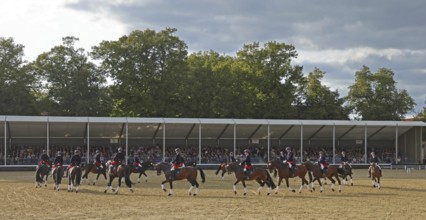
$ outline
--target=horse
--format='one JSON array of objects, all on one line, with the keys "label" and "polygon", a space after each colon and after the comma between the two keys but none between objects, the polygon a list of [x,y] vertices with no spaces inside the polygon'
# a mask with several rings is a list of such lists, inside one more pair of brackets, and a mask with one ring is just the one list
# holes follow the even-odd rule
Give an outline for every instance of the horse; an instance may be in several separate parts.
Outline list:
[{"label": "horse", "polygon": [[294,171],[294,174],[295,175],[291,176],[289,165],[279,160],[273,160],[268,162],[267,166],[269,170],[269,172],[277,171],[278,177],[278,182],[277,186],[275,190],[275,194],[277,194],[283,178],[284,179],[286,180],[286,185],[289,190],[290,191],[295,192],[295,190],[290,187],[289,184],[289,178],[297,177],[301,178],[302,182],[302,183],[299,189],[299,193],[301,193],[303,186],[306,184],[307,189],[311,191],[312,193],[312,189],[309,189],[309,183],[305,177],[307,172],[307,170],[306,166],[302,164],[296,167]]},{"label": "horse", "polygon": [[[303,163],[306,167],[308,171],[310,182],[312,185],[312,189],[315,190],[314,183],[315,180],[317,180],[321,188],[320,192],[323,192],[323,187],[320,179],[325,177],[331,181],[331,188],[334,193],[334,187],[335,182],[334,178],[336,179],[339,185],[339,192],[341,192],[341,183],[340,179],[338,175],[337,167],[335,166],[329,166],[326,172],[324,174],[320,169],[320,168],[318,164],[314,164],[309,161],[307,161]],[[312,179],[312,174],[314,177],[314,179]]]},{"label": "horse", "polygon": [[204,171],[200,168],[190,166],[184,167],[177,169],[173,179],[172,177],[172,173],[170,169],[170,167],[171,167],[169,163],[168,163],[163,162],[155,164],[155,168],[157,172],[157,176],[161,175],[161,172],[163,172],[165,176],[166,180],[165,180],[161,183],[161,187],[164,192],[166,192],[166,190],[164,186],[165,183],[169,182],[170,188],[168,196],[174,195],[173,194],[173,181],[181,180],[186,179],[191,185],[187,193],[191,196],[193,187],[195,186],[195,191],[193,195],[194,196],[196,196],[199,190],[198,187],[199,187],[199,183],[197,181],[197,168],[200,173],[201,178],[203,184],[205,181],[205,176]]},{"label": "horse", "polygon": [[347,185],[348,177],[349,175],[350,179],[350,185],[353,186],[352,168],[351,167],[349,164],[345,163],[341,168],[339,166],[338,171],[338,172],[341,176],[343,180],[343,184]]},{"label": "horse", "polygon": [[139,175],[137,181],[139,184],[140,182],[140,178],[143,174],[145,177],[145,182],[148,182],[148,177],[145,171],[150,168],[154,167],[155,164],[154,163],[150,161],[142,162],[140,167],[133,165],[127,165],[130,167],[131,173],[138,173]]},{"label": "horse", "polygon": [[217,176],[221,170],[222,171],[221,175],[221,179],[223,182],[224,178],[224,174],[228,171],[226,171],[226,167],[227,163],[226,162],[222,162],[217,169],[215,173]]},{"label": "horse", "polygon": [[[115,168],[111,174],[110,169],[107,169],[109,178],[108,181],[106,188],[103,193],[107,193],[108,189],[111,189],[117,195],[121,186],[122,179],[124,176],[125,183],[129,190],[133,193],[132,184],[133,184],[130,179],[130,175],[131,171],[129,166],[127,165],[122,164]],[[117,178],[118,176],[118,185],[115,191],[112,187],[112,182],[116,176]],[[110,159],[106,164],[106,168],[110,166],[112,162]]]},{"label": "horse", "polygon": [[81,182],[82,171],[80,166],[73,166],[67,170],[68,174],[69,183],[68,184],[68,192],[73,192],[73,188],[75,185],[76,189],[76,193],[80,192],[79,191],[79,187]]},{"label": "horse", "polygon": [[106,169],[105,163],[101,165],[103,166],[98,168],[95,164],[91,163],[90,163],[87,165],[82,166],[82,168],[84,171],[84,173],[82,177],[83,181],[85,179],[87,180],[89,185],[90,185],[90,181],[88,177],[88,174],[91,173],[97,174],[97,176],[95,180],[93,181],[93,185],[95,185],[98,180],[100,175],[102,174],[104,176],[105,180],[107,180]]},{"label": "horse", "polygon": [[47,186],[47,182],[49,174],[49,168],[46,164],[42,164],[37,167],[35,175],[36,179],[35,185],[37,189],[37,187],[42,187],[42,185],[43,183],[46,188]]},{"label": "horse", "polygon": [[256,180],[256,182],[258,182],[260,186],[257,191],[259,195],[262,188],[263,188],[265,184],[268,186],[268,191],[267,195],[270,195],[271,191],[271,189],[275,189],[277,187],[276,186],[273,181],[272,178],[267,170],[258,168],[253,168],[253,169],[249,177],[247,179],[247,175],[243,172],[244,167],[237,162],[233,162],[226,165],[226,169],[228,173],[229,174],[233,172],[235,173],[236,181],[233,185],[234,194],[237,195],[236,186],[239,182],[241,182],[244,188],[244,197],[247,193],[247,188],[245,182],[246,181]]},{"label": "horse", "polygon": [[374,163],[372,163],[371,168],[371,172],[372,184],[375,189],[376,186],[379,190],[380,189],[380,185],[381,171],[379,167]]},{"label": "horse", "polygon": [[52,175],[54,180],[54,190],[60,191],[59,190],[59,185],[61,184],[62,178],[64,174],[64,170],[62,166],[58,165],[60,166],[56,166],[52,171]]}]

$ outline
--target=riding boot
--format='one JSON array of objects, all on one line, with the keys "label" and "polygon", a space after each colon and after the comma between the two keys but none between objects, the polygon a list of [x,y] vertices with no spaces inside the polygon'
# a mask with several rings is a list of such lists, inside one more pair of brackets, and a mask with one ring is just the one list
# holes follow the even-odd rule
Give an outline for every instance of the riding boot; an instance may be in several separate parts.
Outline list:
[{"label": "riding boot", "polygon": [[110,173],[113,173],[114,167],[115,166],[110,166]]},{"label": "riding boot", "polygon": [[170,181],[174,181],[176,173],[176,170],[172,170],[171,172]]}]

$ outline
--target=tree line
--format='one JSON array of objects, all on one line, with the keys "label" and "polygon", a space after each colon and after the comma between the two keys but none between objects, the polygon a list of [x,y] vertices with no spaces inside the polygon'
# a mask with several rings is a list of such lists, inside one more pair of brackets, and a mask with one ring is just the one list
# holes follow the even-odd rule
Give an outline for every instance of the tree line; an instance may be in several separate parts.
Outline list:
[{"label": "tree line", "polygon": [[414,110],[415,102],[408,92],[397,88],[392,70],[383,67],[373,73],[368,66],[362,66],[354,75],[354,80],[346,97],[341,97],[338,91],[324,85],[322,81],[326,73],[317,67],[307,74],[303,74],[303,66],[291,64],[298,55],[295,46],[279,42],[271,41],[261,45],[256,42],[244,45],[234,56],[224,55],[214,51],[204,51],[189,53],[187,44],[176,36],[177,29],[167,28],[157,32],[153,30],[134,30],[129,34],[112,41],[103,41],[88,51],[75,47],[78,37],[64,37],[62,43],[39,55],[36,60],[31,62],[24,60],[24,46],[14,42],[13,38],[0,37],[0,115],[25,115],[135,117],[241,118],[268,119],[301,119],[344,120],[353,115],[360,120],[400,120],[408,113]]}]

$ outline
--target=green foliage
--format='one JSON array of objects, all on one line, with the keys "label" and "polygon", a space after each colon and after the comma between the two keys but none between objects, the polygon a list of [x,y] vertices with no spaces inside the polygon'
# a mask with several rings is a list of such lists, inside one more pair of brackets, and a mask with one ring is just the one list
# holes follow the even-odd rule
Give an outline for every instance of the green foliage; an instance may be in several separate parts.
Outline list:
[{"label": "green foliage", "polygon": [[84,49],[78,49],[74,48],[74,43],[79,39],[72,37],[65,37],[63,40],[63,45],[56,46],[48,52],[39,55],[37,59],[31,66],[35,74],[40,77],[40,81],[42,88],[38,97],[43,105],[40,110],[51,115],[74,116],[107,116],[111,105],[111,103],[105,86],[106,80],[105,76],[100,72],[94,63],[88,61],[88,57],[85,53]]},{"label": "green foliage", "polygon": [[24,54],[23,52],[24,46],[19,44],[15,44],[14,40],[10,38],[7,39],[0,37],[0,115],[30,115],[37,114],[36,104],[36,100],[33,95],[35,82],[35,78],[28,70],[25,65],[26,63],[23,59]]},{"label": "green foliage", "polygon": [[391,70],[383,68],[379,69],[375,74],[371,73],[368,67],[364,66],[360,71],[356,72],[355,77],[355,83],[349,87],[349,92],[347,98],[350,106],[354,109],[353,113],[359,115],[359,119],[366,120],[401,120],[404,116],[406,114],[413,110],[415,103],[412,97],[411,98],[406,90],[398,90],[396,87],[396,83],[393,78],[394,74]]}]

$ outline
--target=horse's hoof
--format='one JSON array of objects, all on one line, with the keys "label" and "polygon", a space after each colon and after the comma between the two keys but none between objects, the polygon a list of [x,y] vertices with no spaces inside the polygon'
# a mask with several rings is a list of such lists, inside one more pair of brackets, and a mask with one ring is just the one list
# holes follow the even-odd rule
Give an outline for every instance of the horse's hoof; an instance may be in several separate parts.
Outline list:
[{"label": "horse's hoof", "polygon": [[67,191],[70,192],[70,190]]},{"label": "horse's hoof", "polygon": [[278,192],[275,192],[275,194],[278,194]]},{"label": "horse's hoof", "polygon": [[77,194],[79,191],[76,191]]},{"label": "horse's hoof", "polygon": [[267,193],[267,196],[271,195],[269,194],[271,193]]},{"label": "horse's hoof", "polygon": [[353,183],[351,183],[351,186],[353,186]]},{"label": "horse's hoof", "polygon": [[322,190],[319,192],[322,193],[324,191]]},{"label": "horse's hoof", "polygon": [[171,192],[170,194],[169,192],[168,196],[172,196]]},{"label": "horse's hoof", "polygon": [[315,188],[312,188],[313,191],[315,191]]},{"label": "horse's hoof", "polygon": [[113,192],[115,192],[115,189],[112,189]]},{"label": "horse's hoof", "polygon": [[341,191],[342,190],[339,190],[339,194]]},{"label": "horse's hoof", "polygon": [[193,196],[196,196],[198,194],[193,194]]},{"label": "horse's hoof", "polygon": [[107,190],[104,190],[104,193],[107,193]]},{"label": "horse's hoof", "polygon": [[301,194],[301,191],[299,191],[299,194]]},{"label": "horse's hoof", "polygon": [[245,196],[248,194],[246,193],[242,194]]},{"label": "horse's hoof", "polygon": [[135,191],[132,189],[129,190],[133,193]]},{"label": "horse's hoof", "polygon": [[164,189],[162,190],[165,192],[168,190]]},{"label": "horse's hoof", "polygon": [[54,186],[54,190],[56,190],[56,186]]},{"label": "horse's hoof", "polygon": [[332,189],[333,192],[336,190]]},{"label": "horse's hoof", "polygon": [[238,192],[234,191],[234,195],[238,194],[236,193]]},{"label": "horse's hoof", "polygon": [[293,188],[292,192],[296,192]]},{"label": "horse's hoof", "polygon": [[149,181],[146,180],[145,182],[147,183]]},{"label": "horse's hoof", "polygon": [[314,190],[310,190],[311,194],[313,191]]},{"label": "horse's hoof", "polygon": [[187,193],[189,194],[189,196],[193,195],[190,193],[192,192]]}]

